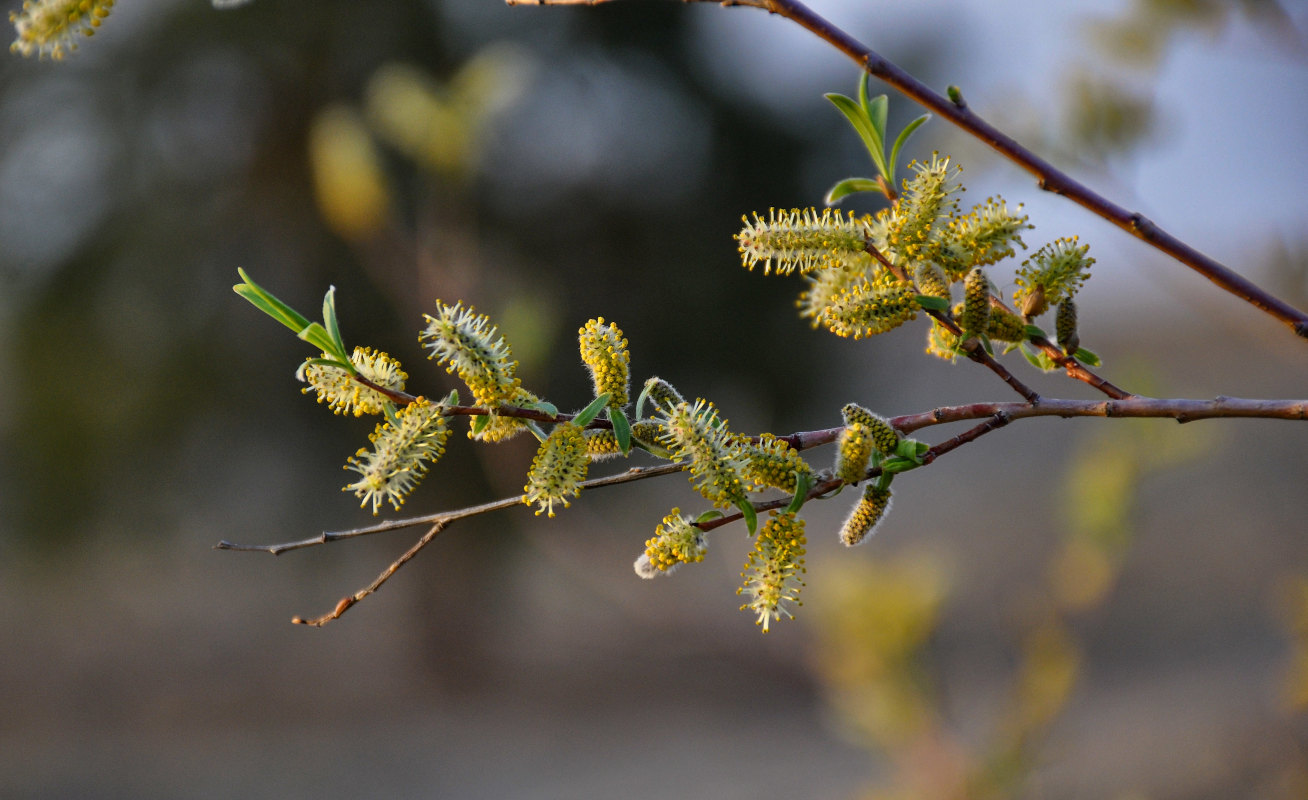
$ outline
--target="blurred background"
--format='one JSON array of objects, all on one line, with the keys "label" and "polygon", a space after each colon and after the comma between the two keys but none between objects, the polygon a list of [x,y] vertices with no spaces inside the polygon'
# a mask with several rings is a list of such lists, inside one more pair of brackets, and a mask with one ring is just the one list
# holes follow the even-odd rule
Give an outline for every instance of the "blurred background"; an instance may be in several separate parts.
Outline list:
[{"label": "blurred background", "polygon": [[[679,476],[591,492],[551,521],[522,508],[457,524],[364,603],[322,630],[290,626],[366,584],[421,533],[403,530],[273,557],[211,550],[220,539],[269,544],[367,524],[340,471],[375,422],[335,417],[301,393],[292,373],[309,349],[230,292],[238,268],[311,316],[333,284],[346,338],[400,358],[412,391],[443,395],[455,382],[424,358],[415,336],[435,298],[467,301],[492,317],[513,345],[525,386],[570,409],[589,400],[589,382],[574,352],[577,326],[602,314],[627,333],[637,382],[654,373],[719,404],[735,430],[787,432],[833,426],[851,399],[889,416],[960,402],[1013,399],[989,372],[924,356],[921,321],[871,341],[839,340],[794,316],[798,282],[742,271],[732,237],[744,212],[816,204],[836,179],[872,172],[859,142],[821,93],[855,91],[856,68],[791,25],[756,10],[647,1],[586,8],[510,8],[495,0],[264,0],[224,13],[199,0],[122,0],[97,34],[61,64],[11,56],[0,62],[0,772],[0,796],[54,798],[244,797],[675,798],[815,797],[1292,798],[1308,796],[1308,428],[1283,421],[1031,421],[1009,426],[896,483],[895,508],[872,542],[849,552],[834,537],[852,497],[808,505],[809,580],[801,613],[763,638],[733,593],[749,542],[734,526],[714,534],[706,562],[657,581],[639,581],[630,566],[664,513],[703,505]],[[974,109],[1094,187],[1301,307],[1308,304],[1308,227],[1300,185],[1308,171],[1308,10],[1299,2],[1192,0],[1036,2],[813,0],[814,9],[936,88],[957,83]],[[1029,177],[936,120],[919,132],[905,159],[946,151],[962,164],[971,204],[999,193],[1031,214],[1030,246],[1077,233],[1099,260],[1080,301],[1082,338],[1117,384],[1155,396],[1308,397],[1308,351],[1281,325],[1065,201],[1041,195]],[[408,516],[520,493],[534,441],[477,446],[456,433],[447,456],[403,509]],[[1093,397],[1065,376],[1035,374],[1014,354],[1009,365],[1046,395]],[[922,112],[891,92],[892,130]],[[923,431],[934,443],[962,429]]]}]

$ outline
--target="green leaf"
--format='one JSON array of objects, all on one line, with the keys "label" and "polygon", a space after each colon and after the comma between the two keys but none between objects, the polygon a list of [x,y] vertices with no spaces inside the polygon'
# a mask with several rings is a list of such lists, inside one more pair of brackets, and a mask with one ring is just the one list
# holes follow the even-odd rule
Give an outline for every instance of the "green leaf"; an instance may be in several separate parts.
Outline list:
[{"label": "green leaf", "polygon": [[324,326],[331,339],[339,352],[344,353],[345,348],[339,328],[335,302],[335,287],[331,286],[324,296],[323,307],[323,314]]},{"label": "green leaf", "polygon": [[299,332],[298,337],[316,347],[326,354],[339,358],[344,364],[348,364],[348,371],[352,374],[356,374],[357,370],[343,351],[337,347],[336,343],[328,332],[320,323],[312,322]]},{"label": "green leaf", "polygon": [[1028,339],[1041,338],[1048,338],[1046,332],[1038,326],[1029,324],[1024,327],[1025,334]]},{"label": "green leaf", "polygon": [[945,311],[949,309],[949,303],[947,299],[929,295],[919,295],[914,296],[917,304],[924,309],[940,311]]},{"label": "green leaf", "polygon": [[911,122],[902,130],[896,139],[892,147],[889,160],[890,171],[886,174],[888,178],[893,181],[894,175],[893,169],[897,163],[900,150],[916,130],[932,118],[930,114],[924,114]]},{"label": "green leaf", "polygon": [[882,465],[883,474],[893,474],[906,471],[917,468],[919,464],[913,460],[897,456],[887,459]]},{"label": "green leaf", "polygon": [[250,279],[243,269],[238,268],[238,273],[244,282],[233,287],[234,291],[257,308],[298,334],[309,325],[309,320]]},{"label": "green leaf", "polygon": [[608,417],[613,426],[615,438],[623,455],[628,455],[631,448],[631,425],[624,412],[620,409],[608,405],[607,409]]},{"label": "green leaf", "polygon": [[864,77],[860,84],[860,102],[863,107],[865,114],[877,132],[879,140],[883,143],[883,150],[888,121],[888,97],[883,94],[868,100],[867,95],[867,82],[868,76],[865,71]]},{"label": "green leaf", "polygon": [[459,405],[460,398],[457,389],[450,392],[441,402],[440,404],[444,406],[454,406]]},{"label": "green leaf", "polygon": [[535,420],[528,419],[523,421],[528,429],[535,437],[539,442],[544,443],[548,437],[544,431]]},{"label": "green leaf", "polygon": [[925,442],[915,441],[915,447],[916,457],[919,459],[924,456],[929,451],[931,446]]},{"label": "green leaf", "polygon": [[475,436],[480,435],[489,424],[491,419],[489,415],[476,415],[472,417],[471,432]]},{"label": "green leaf", "polygon": [[1023,354],[1030,363],[1038,369],[1046,372],[1056,370],[1058,366],[1043,352],[1037,350],[1026,342],[1022,342],[1021,347]]},{"label": "green leaf", "polygon": [[701,524],[724,516],[722,512],[716,509],[712,509],[702,513],[693,521],[697,524]]},{"label": "green leaf", "polygon": [[829,206],[836,204],[845,197],[856,193],[867,192],[881,192],[881,186],[877,181],[865,178],[851,177],[838,182],[829,189],[824,199],[824,203]]},{"label": "green leaf", "polygon": [[330,366],[348,371],[352,366],[333,358],[311,358],[303,362],[307,365],[311,365]]},{"label": "green leaf", "polygon": [[796,470],[796,480],[797,486],[795,494],[791,502],[785,510],[789,513],[797,513],[802,507],[806,501],[807,497],[812,485],[812,472]]},{"label": "green leaf", "polygon": [[1102,365],[1101,359],[1096,353],[1084,348],[1078,348],[1074,355],[1077,360],[1088,366],[1094,367],[1098,367]]},{"label": "green leaf", "polygon": [[750,535],[755,535],[757,528],[757,514],[753,506],[746,500],[743,499],[736,502],[736,505],[740,510],[749,530]]},{"label": "green leaf", "polygon": [[521,407],[542,412],[551,416],[557,417],[559,412],[556,406],[550,402],[541,400],[526,404]]},{"label": "green leaf", "polygon": [[862,107],[853,100],[843,95],[831,93],[824,96],[843,113],[854,128],[867,149],[874,163],[882,174],[886,173],[883,138],[880,132],[876,130],[874,124],[863,111]]},{"label": "green leaf", "polygon": [[649,396],[651,386],[647,383],[638,396],[635,407],[635,416],[637,420],[643,419],[643,407]]},{"label": "green leaf", "polygon": [[925,444],[912,439],[901,439],[896,449],[896,457],[901,457],[910,460],[919,465],[921,465],[920,455],[928,448]]},{"label": "green leaf", "polygon": [[605,392],[597,397],[586,407],[574,417],[572,421],[580,427],[584,427],[594,420],[598,415],[607,405],[610,398],[610,393]]},{"label": "green leaf", "polygon": [[397,416],[394,404],[388,401],[382,404],[383,413],[385,418],[392,428],[399,429],[401,424]]}]

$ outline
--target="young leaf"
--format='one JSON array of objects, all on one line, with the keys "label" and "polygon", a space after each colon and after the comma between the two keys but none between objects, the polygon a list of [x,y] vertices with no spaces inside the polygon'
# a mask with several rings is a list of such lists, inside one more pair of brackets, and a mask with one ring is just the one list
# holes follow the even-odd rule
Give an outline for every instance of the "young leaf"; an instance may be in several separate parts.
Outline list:
[{"label": "young leaf", "polygon": [[757,528],[757,514],[753,506],[746,500],[739,500],[736,504],[740,510],[749,530],[750,535],[755,535]]},{"label": "young leaf", "polygon": [[895,164],[897,163],[898,155],[902,147],[917,129],[931,119],[931,114],[924,114],[911,122],[902,130],[896,139],[892,147],[889,160],[889,171],[886,176],[893,181],[893,172]]},{"label": "young leaf", "polygon": [[947,299],[928,295],[919,295],[915,295],[915,300],[920,307],[928,310],[945,311],[949,309],[949,303]]},{"label": "young leaf", "polygon": [[323,314],[324,326],[331,339],[341,353],[345,353],[345,348],[339,328],[335,304],[335,286],[330,286],[324,297],[323,306]]},{"label": "young leaf", "polygon": [[812,484],[812,476],[811,472],[803,471],[805,472],[795,471],[796,477],[796,492],[791,502],[786,510],[789,513],[797,513],[805,503]]},{"label": "young leaf", "polygon": [[1102,364],[1100,357],[1095,353],[1084,348],[1078,348],[1074,355],[1077,360],[1088,366],[1095,367],[1100,367]]},{"label": "young leaf", "polygon": [[1028,339],[1039,338],[1048,338],[1046,332],[1038,326],[1029,324],[1025,326],[1025,334]]},{"label": "young leaf", "polygon": [[595,419],[598,415],[607,405],[610,398],[610,394],[606,392],[596,397],[592,402],[574,417],[572,421],[578,426],[583,428]]},{"label": "young leaf", "polygon": [[307,325],[297,334],[299,338],[311,344],[327,354],[339,358],[344,364],[348,364],[348,370],[351,374],[355,374],[357,370],[342,349],[338,348],[336,343],[327,331],[320,323],[312,322]]},{"label": "young leaf", "polygon": [[615,438],[623,455],[629,455],[631,447],[631,425],[624,412],[609,405],[607,409],[609,419],[612,424]]},{"label": "young leaf", "polygon": [[244,282],[233,287],[234,291],[257,308],[298,334],[309,325],[309,320],[250,279],[243,269],[238,268],[238,273]]},{"label": "young leaf", "polygon": [[694,519],[695,524],[700,524],[725,516],[722,512],[716,509],[712,509],[702,513]]},{"label": "young leaf", "polygon": [[843,113],[854,128],[863,142],[879,171],[884,175],[886,171],[883,139],[880,132],[876,130],[874,124],[863,111],[862,107],[853,100],[840,94],[830,93],[824,96]]},{"label": "young leaf", "polygon": [[489,415],[477,415],[472,417],[471,431],[474,436],[480,435],[489,424],[491,419]]},{"label": "young leaf", "polygon": [[855,178],[851,177],[838,182],[829,189],[824,199],[824,203],[829,206],[834,205],[844,198],[852,194],[864,192],[882,192],[881,185],[877,181],[865,178]]},{"label": "young leaf", "polygon": [[867,100],[867,74],[864,72],[864,79],[860,85],[860,100],[866,115],[878,133],[884,153],[884,144],[888,121],[888,98],[884,94]]},{"label": "young leaf", "polygon": [[548,401],[540,400],[521,406],[524,408],[535,410],[557,417],[559,413],[557,407]]},{"label": "young leaf", "polygon": [[544,443],[548,436],[535,420],[528,419],[524,421],[527,428],[540,443]]}]

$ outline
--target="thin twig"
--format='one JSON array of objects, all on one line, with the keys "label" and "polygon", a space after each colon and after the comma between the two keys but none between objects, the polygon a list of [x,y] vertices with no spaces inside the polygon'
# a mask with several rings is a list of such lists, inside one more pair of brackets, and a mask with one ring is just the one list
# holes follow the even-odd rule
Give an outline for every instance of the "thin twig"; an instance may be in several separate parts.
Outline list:
[{"label": "thin twig", "polygon": [[[973,112],[965,102],[954,103],[931,89],[910,74],[815,13],[798,0],[729,0],[719,4],[756,7],[789,19],[827,42],[860,65],[866,72],[892,86],[921,105],[943,117],[1036,177],[1038,188],[1067,198],[1196,271],[1224,290],[1246,301],[1286,324],[1301,337],[1308,338],[1308,313],[1273,295],[1227,267],[1164,230],[1139,212],[1132,212],[1108,200],[1055,167]],[[609,0],[507,0],[509,5],[596,5]],[[687,2],[720,2],[716,0],[683,0]]]},{"label": "thin twig", "polygon": [[[1007,368],[1000,364],[982,347],[976,338],[965,341],[961,348],[969,359],[990,369],[1029,403],[1038,404],[1041,400],[1040,395],[1014,376]],[[870,241],[865,241],[864,245],[867,252],[902,282],[911,283],[902,268],[892,262]],[[945,327],[951,334],[961,337],[962,331],[947,314],[933,309],[922,309],[929,315]]]}]

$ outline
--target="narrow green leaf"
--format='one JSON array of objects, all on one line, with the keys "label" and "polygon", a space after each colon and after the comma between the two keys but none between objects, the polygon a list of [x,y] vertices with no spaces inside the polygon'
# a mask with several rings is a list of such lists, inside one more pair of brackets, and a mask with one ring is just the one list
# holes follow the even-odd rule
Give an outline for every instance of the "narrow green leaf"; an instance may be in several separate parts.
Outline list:
[{"label": "narrow green leaf", "polygon": [[1038,326],[1029,324],[1024,327],[1026,337],[1030,339],[1037,338],[1048,338],[1046,332]]},{"label": "narrow green leaf", "polygon": [[476,415],[472,417],[471,432],[474,436],[480,435],[489,424],[491,419],[489,415]]},{"label": "narrow green leaf", "polygon": [[894,176],[893,170],[898,161],[898,156],[901,149],[915,131],[932,118],[930,114],[924,114],[911,122],[902,130],[896,139],[892,147],[889,159],[890,170],[888,176],[892,181]]},{"label": "narrow green leaf", "polygon": [[644,418],[643,413],[643,408],[645,403],[649,396],[651,387],[647,382],[638,396],[635,407],[635,418],[639,420]]},{"label": "narrow green leaf", "polygon": [[807,497],[812,485],[812,476],[811,472],[805,471],[796,471],[796,480],[797,486],[795,494],[791,502],[786,509],[788,513],[797,513],[802,507],[808,498]]},{"label": "narrow green leaf", "polygon": [[883,175],[886,171],[883,138],[875,128],[873,123],[854,100],[839,94],[831,93],[824,96],[843,113],[854,128],[863,142],[877,168]]},{"label": "narrow green leaf", "polygon": [[916,455],[919,459],[924,456],[929,451],[931,446],[927,443],[918,441],[915,444]]},{"label": "narrow green leaf", "polygon": [[323,306],[323,315],[324,327],[340,352],[345,353],[345,347],[340,332],[335,303],[335,286],[330,286],[324,297]]},{"label": "narrow green leaf", "polygon": [[458,391],[454,389],[441,401],[441,405],[446,406],[455,406],[459,404],[460,398]]},{"label": "narrow green leaf", "polygon": [[829,189],[824,199],[824,203],[829,206],[834,205],[845,197],[856,193],[867,192],[881,192],[881,185],[876,181],[871,179],[851,177],[838,182]]},{"label": "narrow green leaf", "polygon": [[607,405],[610,398],[610,394],[606,392],[597,397],[586,407],[574,417],[573,422],[580,427],[584,427],[594,420],[598,415]]},{"label": "narrow green leaf", "polygon": [[918,305],[924,309],[940,311],[945,311],[949,309],[949,303],[947,299],[934,296],[918,294],[915,298]]},{"label": "narrow green leaf", "polygon": [[235,292],[262,311],[283,324],[298,334],[309,324],[308,319],[294,310],[251,279],[243,269],[238,268],[238,273],[244,282],[233,287]]},{"label": "narrow green leaf", "polygon": [[1077,360],[1088,366],[1094,367],[1098,367],[1102,365],[1101,359],[1096,353],[1084,348],[1078,348],[1074,355]]},{"label": "narrow green leaf", "polygon": [[[888,120],[888,97],[882,94],[864,103],[865,114],[877,132],[879,140],[883,143],[883,152]],[[861,100],[866,98],[867,81],[865,72],[865,79],[861,84]]]},{"label": "narrow green leaf", "polygon": [[628,455],[631,448],[631,424],[622,410],[609,406],[607,409],[608,417],[613,426],[615,438],[623,455]]},{"label": "narrow green leaf", "polygon": [[325,354],[339,358],[344,364],[348,365],[347,369],[351,374],[355,374],[357,370],[343,351],[339,349],[327,331],[320,323],[311,322],[298,334],[299,338],[311,344],[321,350]]},{"label": "narrow green leaf", "polygon": [[534,410],[557,417],[559,413],[557,407],[553,404],[547,401],[542,400],[526,404],[521,407]]},{"label": "narrow green leaf", "polygon": [[394,404],[388,401],[383,402],[382,408],[385,418],[392,428],[397,429],[402,426],[397,416]]},{"label": "narrow green leaf", "polygon": [[1043,369],[1039,356],[1043,355],[1037,351],[1025,341],[1021,343],[1021,350],[1023,355],[1030,364],[1038,369]]},{"label": "narrow green leaf", "polygon": [[716,509],[712,509],[702,513],[693,521],[697,524],[701,524],[724,516],[722,512]]},{"label": "narrow green leaf", "polygon": [[547,435],[535,420],[525,420],[525,424],[528,429],[538,441],[542,443],[548,438]]},{"label": "narrow green leaf", "polygon": [[917,468],[919,464],[913,460],[897,456],[887,459],[882,465],[883,474],[893,474],[902,472]]},{"label": "narrow green leaf", "polygon": [[750,535],[755,535],[757,528],[757,513],[753,506],[746,500],[741,500],[737,501],[736,505],[740,510],[749,530]]}]

